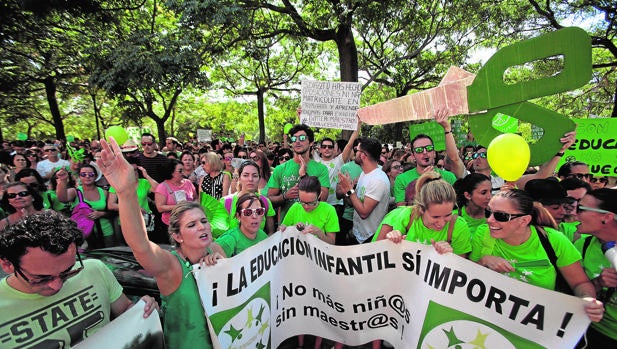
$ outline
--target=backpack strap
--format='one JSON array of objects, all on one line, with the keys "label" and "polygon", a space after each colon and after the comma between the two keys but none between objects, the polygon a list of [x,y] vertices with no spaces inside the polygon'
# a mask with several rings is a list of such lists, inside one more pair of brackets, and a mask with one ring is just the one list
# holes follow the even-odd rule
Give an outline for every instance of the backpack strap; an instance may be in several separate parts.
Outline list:
[{"label": "backpack strap", "polygon": [[82,203],[84,202],[83,195],[81,191],[82,190],[76,189],[79,202]]},{"label": "backpack strap", "polygon": [[535,226],[537,234],[544,249],[550,261],[556,272],[555,291],[566,293],[573,295],[572,290],[567,282],[563,276],[557,265],[557,257],[553,248],[548,238],[546,231],[540,226]]},{"label": "backpack strap", "polygon": [[588,248],[589,247],[593,236],[589,235],[590,236],[586,237],[582,248],[581,254],[583,259],[584,259]]}]

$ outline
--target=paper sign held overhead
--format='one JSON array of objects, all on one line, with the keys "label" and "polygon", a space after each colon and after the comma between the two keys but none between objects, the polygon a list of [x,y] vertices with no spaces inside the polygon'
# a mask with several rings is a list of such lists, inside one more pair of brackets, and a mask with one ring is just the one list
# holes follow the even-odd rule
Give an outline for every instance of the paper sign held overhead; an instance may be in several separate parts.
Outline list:
[{"label": "paper sign held overhead", "polygon": [[356,130],[357,126],[357,119],[356,115],[360,104],[360,98],[362,90],[362,83],[349,82],[307,81],[303,81],[301,96],[302,100],[301,104],[302,110],[300,123],[303,123],[313,127],[352,130]]}]

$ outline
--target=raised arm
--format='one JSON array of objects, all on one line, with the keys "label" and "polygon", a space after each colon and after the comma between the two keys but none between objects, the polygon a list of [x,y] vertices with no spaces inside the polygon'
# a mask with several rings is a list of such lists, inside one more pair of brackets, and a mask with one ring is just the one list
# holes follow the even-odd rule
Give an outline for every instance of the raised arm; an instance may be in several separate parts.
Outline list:
[{"label": "raised arm", "polygon": [[437,110],[434,117],[436,122],[443,127],[445,136],[446,150],[446,155],[448,159],[452,165],[451,171],[455,174],[457,178],[462,178],[464,174],[465,166],[459,155],[455,140],[453,134],[451,124],[448,118],[447,110]]},{"label": "raised arm", "polygon": [[101,158],[96,161],[111,186],[115,188],[118,199],[119,216],[123,235],[127,243],[131,248],[138,262],[150,273],[156,278],[160,289],[163,294],[169,294],[178,287],[181,278],[173,278],[182,273],[180,265],[176,261],[173,255],[148,239],[146,228],[140,208],[137,195],[137,180],[132,166],[124,159],[120,148],[112,137],[109,144],[105,140],[101,140],[102,151]]}]

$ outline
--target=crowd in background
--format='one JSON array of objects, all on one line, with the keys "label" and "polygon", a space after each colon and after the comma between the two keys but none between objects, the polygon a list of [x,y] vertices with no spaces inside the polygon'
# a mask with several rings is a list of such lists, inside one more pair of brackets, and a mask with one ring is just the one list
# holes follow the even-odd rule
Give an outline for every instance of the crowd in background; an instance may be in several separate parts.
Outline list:
[{"label": "crowd in background", "polygon": [[[92,208],[87,217],[95,223],[80,249],[130,245],[172,243],[177,249],[166,262],[156,261],[156,252],[134,252],[143,266],[157,272],[184,260],[195,262],[207,256],[232,257],[279,230],[291,225],[330,244],[353,245],[385,239],[398,243],[404,239],[435,246],[441,253],[453,252],[498,272],[538,286],[592,299],[586,309],[593,323],[588,332],[589,348],[614,346],[617,342],[617,273],[603,254],[603,244],[617,240],[617,197],[614,178],[590,174],[588,165],[582,162],[570,162],[556,168],[564,152],[575,140],[575,133],[564,134],[561,151],[540,167],[530,168],[517,182],[506,182],[493,173],[488,162],[486,145],[475,144],[471,135],[462,147],[457,148],[448,119],[437,114],[436,120],[444,129],[447,150],[436,151],[433,141],[428,135],[415,135],[410,142],[397,147],[354,133],[349,140],[316,139],[312,128],[297,124],[284,136],[284,142],[250,142],[240,136],[236,142],[183,140],[171,136],[159,143],[153,134],[144,133],[137,142],[129,140],[116,150],[130,165],[137,181],[134,185],[124,178],[106,178],[112,169],[125,170],[111,155],[115,149],[96,140],[85,140],[5,141],[0,152],[0,231],[31,215],[54,209],[69,218],[81,200]],[[228,210],[228,231],[214,233],[201,208],[210,199],[219,201]],[[192,239],[208,242],[188,242],[182,223],[189,214],[195,215],[205,231]],[[136,192],[135,215],[127,219],[123,200],[133,200],[125,188]],[[174,280],[159,286],[164,295],[184,286]],[[179,348],[186,333],[173,333],[168,340]],[[141,215],[146,233],[141,235],[136,223]],[[184,323],[188,320],[173,315],[167,320]],[[387,344],[376,340],[374,349]],[[302,335],[298,340],[299,347],[305,344]],[[321,340],[317,337],[314,347],[319,348]]]}]

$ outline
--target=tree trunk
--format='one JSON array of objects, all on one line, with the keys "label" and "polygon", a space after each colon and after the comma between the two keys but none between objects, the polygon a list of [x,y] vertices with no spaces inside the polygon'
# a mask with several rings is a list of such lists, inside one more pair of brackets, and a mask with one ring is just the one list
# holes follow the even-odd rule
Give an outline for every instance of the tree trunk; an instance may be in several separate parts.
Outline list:
[{"label": "tree trunk", "polygon": [[[344,82],[358,82],[358,54],[351,25],[341,24],[337,30],[335,42],[338,50],[340,70],[340,79]],[[350,130],[342,130],[342,138],[348,140],[353,132]]]},{"label": "tree trunk", "polygon": [[262,89],[258,89],[256,95],[257,95],[257,99],[259,127],[259,142],[265,142],[265,117],[264,96],[264,92]]},{"label": "tree trunk", "polygon": [[46,95],[55,130],[56,130],[56,138],[62,140],[66,139],[64,127],[62,117],[59,108],[56,96],[57,86],[56,88],[56,83],[53,77],[47,77],[43,82],[45,87]]}]

